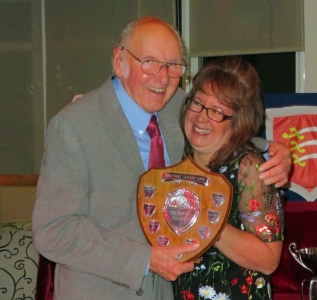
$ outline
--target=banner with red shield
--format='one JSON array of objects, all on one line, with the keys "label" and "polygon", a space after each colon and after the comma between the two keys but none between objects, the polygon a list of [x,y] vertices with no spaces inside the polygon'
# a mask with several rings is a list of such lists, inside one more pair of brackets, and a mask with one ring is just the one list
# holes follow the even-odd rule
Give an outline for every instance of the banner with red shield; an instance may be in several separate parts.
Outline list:
[{"label": "banner with red shield", "polygon": [[290,190],[291,190],[300,195],[307,201],[314,201],[317,197],[317,100],[316,102],[316,106],[295,106],[276,108],[272,108],[266,109],[267,116],[266,123],[266,138],[269,140],[280,141],[288,145],[290,151],[293,159],[293,170],[290,175]]}]

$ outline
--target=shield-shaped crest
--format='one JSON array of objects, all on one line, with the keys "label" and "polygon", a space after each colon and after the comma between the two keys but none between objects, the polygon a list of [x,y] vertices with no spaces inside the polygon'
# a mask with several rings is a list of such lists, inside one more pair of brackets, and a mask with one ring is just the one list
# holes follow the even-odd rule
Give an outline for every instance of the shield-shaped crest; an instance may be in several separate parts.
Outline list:
[{"label": "shield-shaped crest", "polygon": [[314,201],[317,197],[317,111],[317,107],[311,106],[294,106],[292,107],[285,107],[281,108],[267,109],[267,113],[268,117],[266,125],[266,130],[267,138],[276,141],[280,141],[288,145],[293,159],[293,171],[290,175],[290,189],[300,195],[308,201]]},{"label": "shield-shaped crest", "polygon": [[183,254],[179,260],[183,262],[194,260],[199,257],[216,241],[228,220],[232,203],[232,187],[230,183],[224,175],[205,171],[195,164],[192,158],[188,157],[182,162],[176,165],[170,167],[159,169],[152,169],[143,174],[140,178],[138,188],[137,205],[139,218],[142,229],[146,237],[151,245],[172,246],[198,242],[200,243],[200,248],[192,253]]}]

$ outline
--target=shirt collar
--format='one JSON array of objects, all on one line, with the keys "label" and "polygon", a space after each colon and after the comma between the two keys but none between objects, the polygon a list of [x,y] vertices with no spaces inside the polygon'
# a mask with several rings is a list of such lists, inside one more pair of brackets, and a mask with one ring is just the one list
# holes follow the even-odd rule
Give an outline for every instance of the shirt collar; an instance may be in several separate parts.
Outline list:
[{"label": "shirt collar", "polygon": [[[127,118],[129,122],[133,128],[132,129],[138,132],[142,131],[143,132],[145,131],[152,115],[144,111],[128,94],[123,87],[121,82],[119,78],[118,77],[114,77],[112,81],[114,86],[115,91],[118,99]],[[134,116],[138,116],[137,118]]]}]

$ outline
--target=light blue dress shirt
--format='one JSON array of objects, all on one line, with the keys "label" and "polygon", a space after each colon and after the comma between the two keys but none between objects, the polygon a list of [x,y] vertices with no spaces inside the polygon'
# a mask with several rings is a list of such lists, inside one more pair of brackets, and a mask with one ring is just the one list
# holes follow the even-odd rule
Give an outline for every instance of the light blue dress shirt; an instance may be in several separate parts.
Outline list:
[{"label": "light blue dress shirt", "polygon": [[[114,77],[112,81],[114,86],[115,91],[121,105],[130,125],[136,139],[144,166],[144,170],[148,170],[148,166],[150,146],[151,140],[146,130],[149,122],[152,115],[144,111],[127,93],[124,89],[118,77]],[[162,131],[161,132],[162,137],[164,144],[164,155],[166,166],[170,166],[170,160],[168,155],[164,138]],[[159,119],[156,113],[155,113],[158,119],[159,124]]]}]

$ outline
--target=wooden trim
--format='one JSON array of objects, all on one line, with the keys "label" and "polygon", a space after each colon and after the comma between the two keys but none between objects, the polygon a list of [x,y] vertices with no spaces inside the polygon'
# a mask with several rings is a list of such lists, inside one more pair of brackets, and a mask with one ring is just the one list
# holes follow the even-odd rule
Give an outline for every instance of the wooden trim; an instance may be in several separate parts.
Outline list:
[{"label": "wooden trim", "polygon": [[0,186],[36,186],[37,184],[39,175],[37,174],[0,174]]}]

